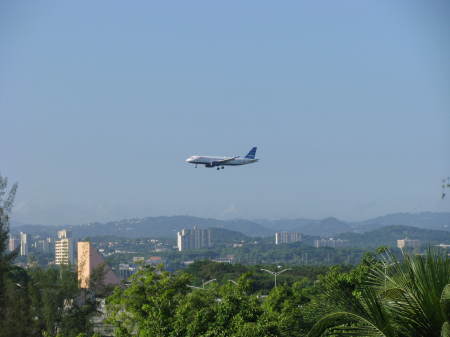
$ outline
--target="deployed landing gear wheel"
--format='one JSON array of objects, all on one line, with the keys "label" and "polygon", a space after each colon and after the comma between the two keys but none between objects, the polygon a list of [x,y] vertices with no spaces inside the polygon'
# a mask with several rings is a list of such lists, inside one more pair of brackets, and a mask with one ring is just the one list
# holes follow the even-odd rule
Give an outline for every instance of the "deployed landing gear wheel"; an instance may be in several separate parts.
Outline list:
[{"label": "deployed landing gear wheel", "polygon": [[220,167],[217,167],[217,170],[220,170]]},{"label": "deployed landing gear wheel", "polygon": [[224,166],[222,166],[221,169],[224,169]]}]

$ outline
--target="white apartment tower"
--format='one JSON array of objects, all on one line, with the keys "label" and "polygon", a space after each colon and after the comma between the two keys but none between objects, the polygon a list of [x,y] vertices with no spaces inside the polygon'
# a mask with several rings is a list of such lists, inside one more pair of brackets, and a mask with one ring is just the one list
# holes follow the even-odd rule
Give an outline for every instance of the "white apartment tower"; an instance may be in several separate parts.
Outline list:
[{"label": "white apartment tower", "polygon": [[191,249],[195,249],[206,248],[211,247],[211,231],[206,229],[198,229],[195,225],[193,229],[184,229],[177,233],[177,246],[179,251]]},{"label": "white apartment tower", "polygon": [[55,242],[55,265],[65,265],[74,264],[74,256],[73,241],[71,237],[71,232],[67,230],[61,230],[57,232],[58,239]]},{"label": "white apartment tower", "polygon": [[302,234],[297,232],[276,232],[275,235],[275,243],[276,245],[289,243],[300,242],[302,239]]},{"label": "white apartment tower", "polygon": [[20,256],[27,256],[28,254],[29,243],[28,240],[28,234],[23,232],[20,232]]}]

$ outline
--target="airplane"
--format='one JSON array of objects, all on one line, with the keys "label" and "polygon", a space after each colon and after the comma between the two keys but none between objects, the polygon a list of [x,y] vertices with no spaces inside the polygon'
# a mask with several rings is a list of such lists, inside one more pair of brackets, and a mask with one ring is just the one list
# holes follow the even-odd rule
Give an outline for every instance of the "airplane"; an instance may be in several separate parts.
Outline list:
[{"label": "airplane", "polygon": [[245,157],[236,156],[232,157],[222,157],[200,156],[195,155],[186,159],[187,163],[194,164],[196,168],[198,164],[203,165],[208,168],[217,167],[217,170],[224,169],[224,166],[231,166],[244,165],[254,163],[258,161],[255,157],[257,147],[253,147]]}]

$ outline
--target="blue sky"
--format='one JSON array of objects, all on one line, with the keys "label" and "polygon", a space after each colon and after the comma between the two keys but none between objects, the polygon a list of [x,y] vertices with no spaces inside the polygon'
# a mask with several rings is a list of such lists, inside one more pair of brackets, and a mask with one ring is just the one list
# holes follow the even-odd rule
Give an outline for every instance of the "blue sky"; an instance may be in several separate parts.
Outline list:
[{"label": "blue sky", "polygon": [[[235,2],[213,1],[134,2],[110,1],[12,1],[0,3],[0,117],[1,173],[20,184],[14,216],[16,221],[27,223],[72,224],[134,217],[183,214],[224,218],[278,218],[335,216],[349,220],[362,219],[391,212],[450,211],[450,200],[440,200],[440,178],[450,175],[449,135],[450,117],[450,7],[446,1],[354,1],[247,1]],[[259,164],[220,171],[189,166],[183,160],[192,154],[217,155],[245,154],[254,145],[258,145]]]}]

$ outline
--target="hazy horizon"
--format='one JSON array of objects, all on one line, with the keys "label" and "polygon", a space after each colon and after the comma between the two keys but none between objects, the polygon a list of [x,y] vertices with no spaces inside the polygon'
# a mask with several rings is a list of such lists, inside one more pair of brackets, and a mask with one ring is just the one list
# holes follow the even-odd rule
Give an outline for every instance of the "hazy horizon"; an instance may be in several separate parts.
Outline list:
[{"label": "hazy horizon", "polygon": [[[450,211],[450,199],[441,200],[441,179],[450,175],[450,63],[450,4],[446,1],[381,1],[366,3],[354,0],[343,2],[261,2],[229,3],[208,1],[161,3],[138,1],[128,4],[107,2],[2,2],[0,6],[0,112],[2,124],[0,174],[20,183],[13,218],[16,222],[38,224],[77,224],[149,216],[180,214],[217,218],[323,218],[331,216],[346,220],[365,219],[397,212]],[[193,167],[183,161],[191,155],[244,155],[253,146],[258,146],[259,163],[220,170]]]},{"label": "hazy horizon", "polygon": [[17,222],[13,217],[10,224],[13,227],[26,225],[49,226],[69,226],[84,225],[96,223],[101,223],[116,222],[139,219],[165,217],[194,217],[199,218],[229,221],[240,220],[249,221],[260,224],[263,224],[268,221],[282,221],[305,220],[319,221],[333,218],[346,223],[356,223],[374,219],[376,218],[395,215],[404,214],[416,216],[417,215],[430,213],[435,214],[450,214],[450,212],[441,212],[422,211],[418,212],[398,212],[386,214],[381,214],[370,218],[352,219],[353,220],[336,217],[332,215],[320,218],[297,217],[293,218],[244,218],[240,217],[232,218],[204,217],[186,214],[160,215],[137,217],[122,218],[105,220],[106,221],[94,221],[82,223],[70,224],[56,224],[34,223],[27,223]]}]

